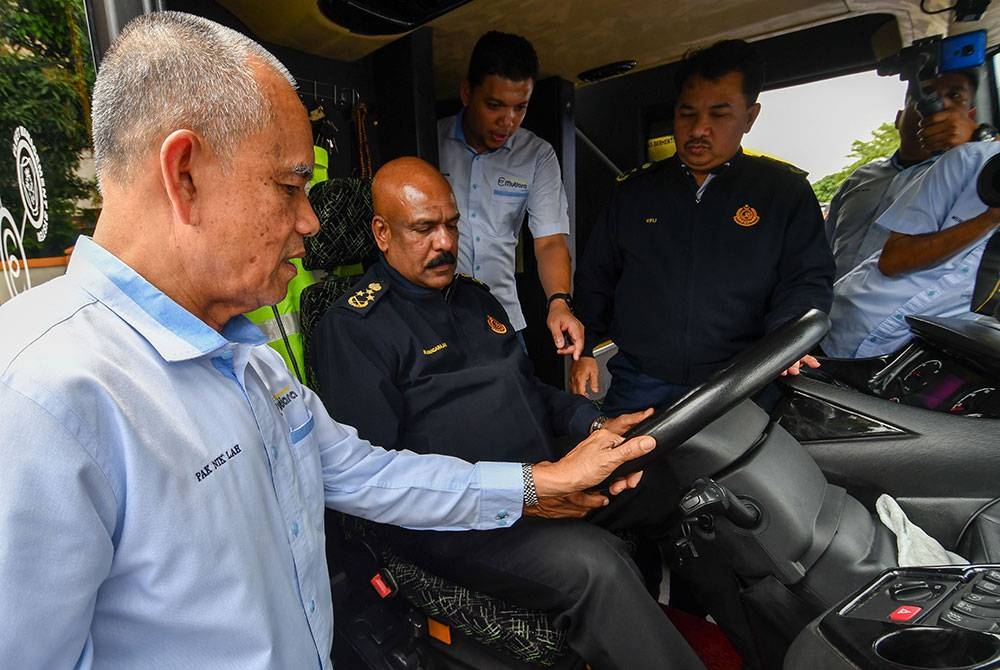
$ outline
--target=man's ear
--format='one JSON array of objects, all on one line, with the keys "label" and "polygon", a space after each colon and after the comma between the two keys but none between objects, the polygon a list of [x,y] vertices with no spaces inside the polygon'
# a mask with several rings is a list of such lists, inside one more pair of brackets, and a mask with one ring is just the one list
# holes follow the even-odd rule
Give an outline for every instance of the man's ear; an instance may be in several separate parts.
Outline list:
[{"label": "man's ear", "polygon": [[897,110],[894,122],[894,127],[899,131],[904,111],[902,110]]},{"label": "man's ear", "polygon": [[376,214],[373,218],[371,225],[373,236],[379,249],[384,254],[387,250],[391,232],[388,222],[380,215]]},{"label": "man's ear", "polygon": [[194,166],[204,155],[204,146],[199,136],[191,130],[177,130],[170,134],[162,143],[160,149],[160,166],[162,182],[176,219],[185,224],[191,224],[191,212],[197,189],[193,176]]},{"label": "man's ear", "polygon": [[974,121],[976,120],[977,112],[977,108],[973,106],[969,108],[968,114],[969,118]]},{"label": "man's ear", "polygon": [[744,133],[749,133],[754,123],[760,112],[761,108],[761,104],[758,101],[748,108],[748,120],[745,128]]},{"label": "man's ear", "polygon": [[472,87],[467,79],[463,79],[460,85],[460,98],[463,106],[468,107],[471,101],[472,95]]}]

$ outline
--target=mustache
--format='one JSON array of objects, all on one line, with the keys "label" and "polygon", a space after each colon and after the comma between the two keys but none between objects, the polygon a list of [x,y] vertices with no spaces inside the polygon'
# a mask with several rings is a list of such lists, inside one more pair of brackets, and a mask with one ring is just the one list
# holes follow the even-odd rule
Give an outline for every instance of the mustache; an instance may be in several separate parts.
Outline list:
[{"label": "mustache", "polygon": [[710,148],[711,144],[704,140],[690,140],[684,144],[685,148],[700,147]]},{"label": "mustache", "polygon": [[426,265],[424,269],[430,269],[444,265],[455,265],[457,262],[455,255],[447,251],[443,251]]}]

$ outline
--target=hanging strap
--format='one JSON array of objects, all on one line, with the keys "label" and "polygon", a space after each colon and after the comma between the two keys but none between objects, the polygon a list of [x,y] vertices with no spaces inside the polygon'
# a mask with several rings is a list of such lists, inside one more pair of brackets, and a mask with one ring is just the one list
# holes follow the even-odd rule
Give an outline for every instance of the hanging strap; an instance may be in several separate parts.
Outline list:
[{"label": "hanging strap", "polygon": [[352,121],[355,127],[355,131],[357,139],[359,176],[364,179],[370,179],[373,173],[372,168],[372,163],[367,133],[366,125],[367,107],[365,103],[360,102],[352,109]]}]

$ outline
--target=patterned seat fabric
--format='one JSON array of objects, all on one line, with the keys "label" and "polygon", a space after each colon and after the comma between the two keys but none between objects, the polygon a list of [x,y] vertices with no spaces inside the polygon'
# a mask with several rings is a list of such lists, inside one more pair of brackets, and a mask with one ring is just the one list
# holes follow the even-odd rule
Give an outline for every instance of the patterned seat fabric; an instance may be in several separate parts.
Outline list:
[{"label": "patterned seat fabric", "polygon": [[309,199],[320,222],[320,230],[316,235],[305,240],[306,253],[302,263],[306,269],[332,271],[336,266],[350,265],[364,261],[373,253],[375,246],[370,227],[373,214],[370,179],[351,177],[333,179],[318,183],[310,189]]},{"label": "patterned seat fabric", "polygon": [[[471,591],[432,574],[398,557],[387,544],[379,539],[375,525],[354,517],[341,516],[347,538],[361,539],[376,549],[382,564],[390,570],[402,594],[418,609],[486,646],[531,665],[549,667],[567,659],[565,632],[556,628],[545,614],[516,607],[495,598]],[[309,198],[320,221],[320,231],[315,237],[306,239],[306,256],[303,263],[306,268],[330,271],[337,267],[371,262],[376,249],[370,230],[372,215],[370,179],[348,178],[319,183],[310,190]],[[358,276],[343,277],[333,273],[322,281],[306,288],[301,295],[300,326],[303,337],[307,385],[318,390],[319,386],[314,370],[311,337],[321,319],[332,304],[351,287]]]}]

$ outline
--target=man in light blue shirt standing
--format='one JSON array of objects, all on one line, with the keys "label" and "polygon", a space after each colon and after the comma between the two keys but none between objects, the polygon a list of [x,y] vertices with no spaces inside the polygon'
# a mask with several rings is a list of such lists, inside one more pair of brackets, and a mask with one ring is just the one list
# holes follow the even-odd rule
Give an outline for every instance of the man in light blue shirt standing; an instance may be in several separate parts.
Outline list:
[{"label": "man in light blue shirt standing", "polygon": [[558,354],[570,354],[577,360],[583,348],[583,326],[572,313],[571,266],[567,237],[569,233],[568,204],[556,155],[550,144],[521,127],[538,73],[538,58],[532,45],[524,37],[492,31],[481,36],[473,50],[466,79],[461,83],[460,96],[464,107],[458,115],[439,120],[438,131],[440,169],[451,185],[461,214],[458,271],[484,281],[503,306],[515,330],[522,331],[526,326],[515,284],[515,251],[525,215],[532,234],[540,282],[547,298],[547,324]]},{"label": "man in light blue shirt standing", "polygon": [[[261,332],[240,314],[280,299],[296,270],[290,259],[303,255],[303,239],[319,227],[304,192],[313,164],[310,126],[287,69],[260,46],[234,31],[190,15],[161,11],[132,22],[110,48],[95,83],[93,117],[96,166],[104,205],[93,239],[80,238],[66,275],[10,300],[0,313],[0,579],[0,666],[20,669],[53,668],[330,668],[333,616],[325,552],[324,506],[407,527],[463,530],[507,527],[521,516],[525,495],[560,496],[599,483],[617,464],[652,447],[648,437],[610,448],[620,440],[600,431],[556,464],[467,463],[458,459],[382,450],[359,438],[353,428],[332,421],[313,392],[292,378]],[[613,493],[638,482],[632,476],[613,485]]]},{"label": "man in light blue shirt standing", "polygon": [[1000,142],[971,142],[948,151],[918,180],[911,184],[875,224],[887,231],[888,237],[881,254],[870,257],[836,283],[831,314],[832,327],[821,346],[829,356],[847,358],[863,358],[891,353],[902,347],[912,336],[904,317],[911,315],[974,318],[970,305],[977,270],[990,234],[1000,225],[1000,208],[988,208],[977,195],[976,186],[979,171],[988,159],[1000,152]]}]

